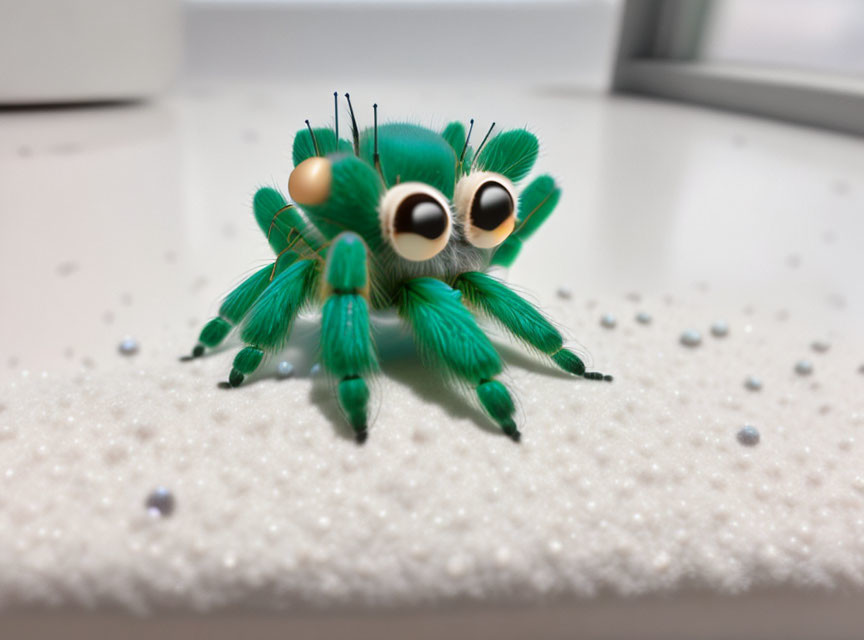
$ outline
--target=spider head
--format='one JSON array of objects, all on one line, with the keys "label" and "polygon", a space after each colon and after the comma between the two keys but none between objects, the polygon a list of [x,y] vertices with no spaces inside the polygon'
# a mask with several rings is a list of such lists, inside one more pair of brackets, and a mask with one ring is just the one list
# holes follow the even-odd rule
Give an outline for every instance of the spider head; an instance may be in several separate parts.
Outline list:
[{"label": "spider head", "polygon": [[394,123],[363,131],[358,140],[359,155],[354,155],[351,143],[337,139],[331,129],[318,129],[298,132],[294,146],[295,168],[289,180],[289,192],[324,236],[332,237],[347,229],[361,234],[379,266],[393,278],[424,275],[441,276],[487,266],[493,253],[515,229],[518,198],[515,184],[529,172],[537,156],[537,137],[522,128],[493,135],[477,154],[468,144],[464,127],[459,123],[450,124],[442,134],[414,124]]},{"label": "spider head", "polygon": [[[515,230],[518,196],[515,184],[527,175],[536,159],[538,144],[535,136],[525,130],[506,131],[490,138],[476,153],[469,145],[464,126],[460,123],[452,123],[440,134],[412,125],[388,125],[379,131],[380,175],[388,188],[383,192],[378,210],[382,238],[389,249],[403,261],[413,263],[411,271],[438,275],[485,267],[495,250]],[[368,138],[365,158],[373,159]]]}]

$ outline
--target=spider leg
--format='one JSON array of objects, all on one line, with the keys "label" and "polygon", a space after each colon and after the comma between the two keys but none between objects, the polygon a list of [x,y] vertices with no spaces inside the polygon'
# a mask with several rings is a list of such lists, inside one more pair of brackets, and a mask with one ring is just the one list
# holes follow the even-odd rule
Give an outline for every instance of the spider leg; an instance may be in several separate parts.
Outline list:
[{"label": "spider leg", "polygon": [[239,386],[247,375],[255,371],[262,361],[265,351],[275,351],[282,347],[290,334],[293,323],[298,313],[314,292],[318,274],[318,263],[314,260],[301,260],[294,263],[277,276],[273,280],[250,309],[243,322],[241,329],[241,337],[247,345],[236,355],[229,377],[229,384],[234,387]]},{"label": "spider leg", "polygon": [[257,222],[277,256],[276,262],[261,269],[245,280],[225,298],[219,310],[218,316],[210,320],[201,330],[198,341],[191,354],[193,358],[202,356],[206,349],[218,346],[230,332],[232,328],[240,323],[251,307],[278,274],[300,258],[301,253],[318,252],[322,246],[320,235],[277,190],[267,187],[258,190],[253,199],[253,210]]},{"label": "spider leg", "polygon": [[512,398],[504,385],[494,378],[504,369],[500,357],[469,311],[461,302],[461,294],[442,281],[430,278],[418,278],[404,282],[397,296],[397,308],[400,315],[410,323],[421,351],[438,361],[451,373],[474,386],[480,402],[486,411],[508,436],[518,442],[521,435],[513,418],[515,409]]},{"label": "spider leg", "polygon": [[469,305],[476,308],[497,321],[514,336],[548,356],[561,368],[570,373],[590,379],[612,381],[612,376],[596,372],[586,371],[584,363],[577,355],[564,348],[562,335],[542,314],[537,308],[516,293],[500,280],[481,272],[465,272],[457,277],[454,286],[463,293]]},{"label": "spider leg", "polygon": [[233,328],[240,323],[254,303],[263,293],[275,277],[298,259],[298,253],[289,250],[282,253],[275,262],[260,269],[246,279],[225,297],[219,309],[219,315],[205,324],[200,333],[198,341],[191,354],[193,358],[203,356],[206,347],[213,348],[219,345]]},{"label": "spider leg", "polygon": [[329,249],[325,269],[325,278],[327,297],[323,307],[321,339],[322,365],[338,379],[338,400],[356,435],[357,443],[365,442],[368,434],[367,413],[369,390],[363,376],[377,369],[378,363],[371,334],[367,296],[368,287],[367,248],[361,238],[353,232],[344,232],[335,238]]},{"label": "spider leg", "polygon": [[556,207],[560,196],[560,191],[553,178],[547,175],[542,175],[533,180],[522,192],[519,198],[519,209],[515,229],[505,241],[498,247],[491,261],[493,265],[510,266],[515,260],[521,250],[523,242],[529,238],[545,221]]},{"label": "spider leg", "polygon": [[277,255],[282,253],[291,243],[291,234],[299,234],[304,244],[314,251],[320,250],[323,240],[319,234],[298,211],[294,204],[289,204],[279,192],[269,187],[263,187],[258,190],[253,199],[253,210],[257,222],[272,248]]}]

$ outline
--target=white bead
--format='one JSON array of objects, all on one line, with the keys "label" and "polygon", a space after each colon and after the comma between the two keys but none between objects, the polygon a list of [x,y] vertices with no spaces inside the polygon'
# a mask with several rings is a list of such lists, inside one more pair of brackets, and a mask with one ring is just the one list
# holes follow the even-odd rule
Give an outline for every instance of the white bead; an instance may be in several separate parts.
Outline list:
[{"label": "white bead", "polygon": [[118,350],[121,354],[126,355],[133,355],[137,353],[139,349],[139,344],[134,338],[130,337],[126,337],[118,346]]},{"label": "white bead", "polygon": [[294,368],[293,364],[287,361],[281,361],[277,366],[277,372],[280,378],[288,378],[294,375]]},{"label": "white bead", "polygon": [[713,336],[718,337],[724,337],[728,335],[729,331],[729,327],[727,322],[721,320],[713,323],[711,327],[711,332]]},{"label": "white bead", "polygon": [[702,340],[701,334],[697,331],[693,329],[688,329],[683,332],[680,337],[680,341],[682,345],[690,347],[696,347],[700,345]]}]

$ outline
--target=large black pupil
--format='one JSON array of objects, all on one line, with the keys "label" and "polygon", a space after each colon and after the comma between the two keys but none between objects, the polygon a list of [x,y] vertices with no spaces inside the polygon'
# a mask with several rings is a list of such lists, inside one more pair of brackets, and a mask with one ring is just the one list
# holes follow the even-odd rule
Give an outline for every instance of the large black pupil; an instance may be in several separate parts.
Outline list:
[{"label": "large black pupil", "polygon": [[437,200],[428,194],[418,193],[409,196],[402,201],[398,207],[394,221],[394,232],[399,233],[414,233],[429,239],[437,239],[444,233],[447,227],[447,214]]},{"label": "large black pupil", "polygon": [[508,191],[501,184],[494,182],[487,182],[478,189],[474,196],[471,208],[471,222],[477,228],[488,231],[494,230],[513,213],[513,201]]}]

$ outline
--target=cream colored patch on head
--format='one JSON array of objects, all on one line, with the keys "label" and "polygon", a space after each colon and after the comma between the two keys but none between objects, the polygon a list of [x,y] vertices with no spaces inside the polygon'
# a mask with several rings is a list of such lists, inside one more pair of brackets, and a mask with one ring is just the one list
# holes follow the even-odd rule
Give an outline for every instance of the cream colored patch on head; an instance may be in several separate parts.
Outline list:
[{"label": "cream colored patch on head", "polygon": [[288,187],[290,196],[295,203],[302,205],[318,205],[324,203],[329,197],[332,185],[332,168],[331,163],[327,158],[315,157],[308,158],[295,167],[289,177]]}]

